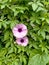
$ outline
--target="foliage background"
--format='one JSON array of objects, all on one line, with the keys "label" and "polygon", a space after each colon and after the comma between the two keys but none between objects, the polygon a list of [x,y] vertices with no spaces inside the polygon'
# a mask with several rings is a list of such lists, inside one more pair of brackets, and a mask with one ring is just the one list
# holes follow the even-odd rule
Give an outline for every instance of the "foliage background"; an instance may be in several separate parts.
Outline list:
[{"label": "foliage background", "polygon": [[[0,0],[0,65],[49,65],[49,0]],[[29,42],[27,46],[25,47],[20,46],[16,44],[15,43],[15,39],[13,35],[12,30],[13,26],[17,24],[17,23],[21,23],[25,24],[28,28],[28,35],[27,35],[29,39]]]}]

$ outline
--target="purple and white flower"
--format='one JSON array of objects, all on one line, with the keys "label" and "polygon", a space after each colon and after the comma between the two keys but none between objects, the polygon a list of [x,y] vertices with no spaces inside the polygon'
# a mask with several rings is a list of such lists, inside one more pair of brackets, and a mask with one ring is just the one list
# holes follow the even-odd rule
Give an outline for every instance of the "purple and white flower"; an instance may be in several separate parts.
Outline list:
[{"label": "purple and white flower", "polygon": [[26,36],[28,31],[26,26],[23,24],[18,24],[12,29],[13,35],[17,38],[21,38],[25,36]]},{"label": "purple and white flower", "polygon": [[22,37],[24,38],[20,38],[16,39],[16,43],[19,45],[23,46],[27,46],[28,42],[28,38],[26,37]]}]

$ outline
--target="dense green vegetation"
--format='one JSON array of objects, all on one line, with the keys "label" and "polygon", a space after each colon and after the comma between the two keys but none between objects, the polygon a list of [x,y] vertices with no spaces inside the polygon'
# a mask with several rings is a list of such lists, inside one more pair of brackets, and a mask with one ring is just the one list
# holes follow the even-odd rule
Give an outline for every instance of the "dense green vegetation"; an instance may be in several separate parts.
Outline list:
[{"label": "dense green vegetation", "polygon": [[[0,65],[49,65],[49,0],[0,0]],[[15,37],[13,36],[12,29],[16,24],[19,24],[17,23],[22,23],[26,25],[28,29],[28,33],[27,36],[29,40],[29,42],[27,46],[26,47],[18,45],[15,41]]]}]

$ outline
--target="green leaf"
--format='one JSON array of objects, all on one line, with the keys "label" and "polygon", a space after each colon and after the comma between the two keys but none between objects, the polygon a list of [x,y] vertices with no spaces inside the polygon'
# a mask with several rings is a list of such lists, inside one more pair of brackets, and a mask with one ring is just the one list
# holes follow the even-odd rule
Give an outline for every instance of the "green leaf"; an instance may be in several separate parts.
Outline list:
[{"label": "green leaf", "polygon": [[11,44],[10,41],[6,43],[5,47],[8,48],[10,45]]},{"label": "green leaf", "polygon": [[2,24],[4,28],[8,28],[7,27],[6,21],[2,21]]},{"label": "green leaf", "polygon": [[44,11],[48,11],[46,9],[42,7],[38,7],[37,11],[35,12]]},{"label": "green leaf", "polygon": [[33,3],[32,6],[33,10],[35,11],[38,7],[39,6],[35,3]]},{"label": "green leaf", "polygon": [[49,56],[46,54],[41,54],[43,55],[37,54],[36,55],[29,59],[29,61],[28,65],[46,65],[49,61]]},{"label": "green leaf", "polygon": [[1,51],[0,49],[0,57],[4,56],[5,54],[6,56],[7,51],[6,47],[5,49],[4,47]]},{"label": "green leaf", "polygon": [[1,9],[5,8],[5,5],[1,5]]},{"label": "green leaf", "polygon": [[43,31],[41,31],[41,34],[45,40],[45,32]]},{"label": "green leaf", "polygon": [[49,18],[47,18],[46,21],[49,25]]},{"label": "green leaf", "polygon": [[11,21],[10,26],[11,29],[19,22],[16,20],[13,21]]},{"label": "green leaf", "polygon": [[44,32],[41,28],[38,32],[38,35],[42,34],[41,35],[45,40],[45,35],[46,37],[45,32],[45,30]]},{"label": "green leaf", "polygon": [[49,35],[46,35],[46,39],[49,40]]},{"label": "green leaf", "polygon": [[8,54],[11,54],[13,51],[13,47],[11,48],[9,48]]},{"label": "green leaf", "polygon": [[7,31],[4,33],[4,41],[9,39],[9,33],[11,32]]}]

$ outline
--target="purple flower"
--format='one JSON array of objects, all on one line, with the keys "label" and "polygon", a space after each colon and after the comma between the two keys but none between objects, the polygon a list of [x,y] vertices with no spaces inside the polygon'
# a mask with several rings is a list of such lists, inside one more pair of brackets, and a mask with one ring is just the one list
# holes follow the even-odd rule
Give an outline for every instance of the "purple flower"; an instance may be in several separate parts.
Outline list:
[{"label": "purple flower", "polygon": [[12,29],[14,30],[12,30],[15,37],[17,38],[21,38],[25,36],[26,36],[28,31],[26,26],[23,24],[18,24]]},{"label": "purple flower", "polygon": [[28,42],[28,38],[26,37],[22,37],[24,38],[20,38],[16,39],[16,43],[19,45],[23,46],[27,46]]}]

